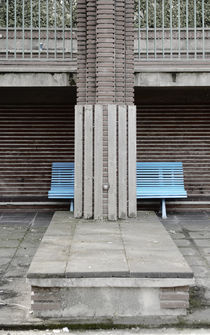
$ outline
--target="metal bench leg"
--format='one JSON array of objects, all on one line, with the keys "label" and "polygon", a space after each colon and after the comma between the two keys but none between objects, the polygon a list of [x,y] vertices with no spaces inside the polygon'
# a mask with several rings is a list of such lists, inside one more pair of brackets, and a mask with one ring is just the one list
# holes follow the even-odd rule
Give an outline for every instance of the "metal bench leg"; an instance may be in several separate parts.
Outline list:
[{"label": "metal bench leg", "polygon": [[70,212],[73,212],[74,210],[73,200],[71,200],[70,205]]},{"label": "metal bench leg", "polygon": [[166,211],[166,206],[165,199],[162,199],[162,219],[166,219],[167,218]]}]

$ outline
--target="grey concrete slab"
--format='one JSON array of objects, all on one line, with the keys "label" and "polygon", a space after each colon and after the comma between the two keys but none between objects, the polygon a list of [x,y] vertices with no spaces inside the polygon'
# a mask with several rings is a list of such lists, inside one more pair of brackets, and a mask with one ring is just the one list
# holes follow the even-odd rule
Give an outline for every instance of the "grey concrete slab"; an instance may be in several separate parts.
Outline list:
[{"label": "grey concrete slab", "polygon": [[178,247],[190,247],[191,245],[191,241],[184,239],[174,239],[175,242]]},{"label": "grey concrete slab", "polygon": [[[65,261],[67,262],[69,254],[69,246],[65,247],[55,246],[47,247],[47,249],[44,245],[40,248],[38,249],[34,257],[34,259],[36,262],[49,261],[55,260],[56,261]],[[47,267],[46,270],[47,272]]]},{"label": "grey concrete slab", "polygon": [[92,248],[82,250],[72,251],[66,270],[66,276],[69,277],[122,277],[129,276],[129,270],[125,255],[123,249],[104,248],[101,246],[97,249],[90,249]]},{"label": "grey concrete slab", "polygon": [[71,219],[72,221],[73,217],[73,213],[68,211],[56,211],[54,214],[52,220],[53,218],[53,222],[70,222]]},{"label": "grey concrete slab", "polygon": [[66,275],[69,277],[82,277],[86,276],[90,277],[125,276],[129,274],[129,271],[126,260],[123,246],[118,224],[114,223],[90,223],[84,222],[86,223],[78,223],[76,226],[75,233],[72,241],[71,252],[66,271]]},{"label": "grey concrete slab", "polygon": [[193,232],[202,231],[210,232],[210,224],[207,220],[207,222],[202,222],[202,221],[200,222],[196,220],[195,219],[193,223],[192,221],[186,222],[182,222],[182,227],[188,230],[189,231]]},{"label": "grey concrete slab", "polygon": [[202,247],[208,248],[209,247],[210,249],[210,239],[194,239],[194,241],[198,246],[204,248]]},{"label": "grey concrete slab", "polygon": [[6,248],[2,247],[2,249],[0,246],[0,258],[2,257],[6,258],[4,257],[11,257],[15,254],[16,250],[16,248]]},{"label": "grey concrete slab", "polygon": [[29,278],[46,278],[51,277],[55,278],[62,277],[63,279],[66,268],[66,261],[49,261],[44,259],[44,260],[41,261],[43,262],[34,260],[31,264],[28,271],[27,276]]},{"label": "grey concrete slab", "polygon": [[131,276],[143,277],[144,276],[153,276],[162,277],[166,276],[175,277],[192,277],[192,273],[190,268],[165,229],[157,218],[152,215],[151,221],[131,224],[121,223],[120,227],[125,247],[126,257],[129,265]]},{"label": "grey concrete slab", "polygon": [[12,240],[8,239],[0,239],[0,248],[17,248],[20,243],[20,241],[15,239],[10,239]]},{"label": "grey concrete slab", "polygon": [[66,223],[61,221],[56,223],[57,222],[52,221],[52,222],[48,228],[47,230],[47,234],[49,235],[53,235],[58,236],[58,235],[65,236],[72,236],[74,234],[75,224],[75,223],[68,222]]},{"label": "grey concrete slab", "polygon": [[12,230],[13,231],[4,230],[0,229],[0,236],[1,240],[7,239],[10,240],[22,240],[26,232],[24,231],[20,231],[22,232],[15,230],[16,231]]},{"label": "grey concrete slab", "polygon": [[206,261],[210,264],[210,253],[209,256],[205,256]]},{"label": "grey concrete slab", "polygon": [[194,265],[195,266],[205,266],[205,259],[200,256],[185,256],[185,258],[190,266]]},{"label": "grey concrete slab", "polygon": [[22,267],[12,266],[14,267],[9,267],[5,272],[4,277],[7,278],[24,278],[22,277],[26,278],[27,271],[28,267],[24,268]]},{"label": "grey concrete slab", "polygon": [[19,257],[19,256],[22,257],[22,256],[25,257],[30,257],[34,256],[35,252],[36,254],[37,249],[36,247],[34,248],[35,247],[31,245],[31,246],[26,247],[28,248],[24,247],[26,248],[21,248],[21,247],[16,250],[15,248],[16,253],[15,255]]},{"label": "grey concrete slab", "polygon": [[179,250],[181,251],[182,255],[187,256],[195,256],[193,255],[198,256],[199,254],[197,249],[196,251],[196,249],[192,247],[193,248],[184,247],[180,247]]},{"label": "grey concrete slab", "polygon": [[15,255],[12,259],[11,261],[11,265],[16,266],[25,267],[29,267],[30,264],[32,259],[31,258],[33,257],[19,257]]},{"label": "grey concrete slab", "polygon": [[36,215],[36,212],[14,212],[10,213],[4,213],[1,218],[0,221],[0,226],[3,225],[5,226],[16,227],[16,226],[25,228],[29,227],[32,223]]},{"label": "grey concrete slab", "polygon": [[11,258],[9,257],[0,257],[0,266],[5,265],[7,265],[11,260]]},{"label": "grey concrete slab", "polygon": [[177,233],[177,232],[173,230],[170,230],[168,231],[173,240],[177,240],[177,239],[181,240],[179,239],[185,239],[186,238],[185,234],[181,233]]},{"label": "grey concrete slab", "polygon": [[198,231],[200,232],[189,232],[190,237],[194,239],[210,239],[210,232],[202,231]]},{"label": "grey concrete slab", "polygon": [[208,276],[206,275],[210,273],[210,269],[209,269],[206,267],[205,266],[191,265],[191,267],[196,277],[200,277],[202,278]]},{"label": "grey concrete slab", "polygon": [[[114,276],[131,277],[152,277],[163,278],[168,276],[176,278],[179,277],[188,278],[192,278],[192,273],[187,263],[166,231],[155,214],[152,212],[145,212],[140,214],[137,219],[134,219],[128,222],[102,222],[79,220],[81,221],[73,220],[69,213],[61,212],[56,212],[34,258],[35,266],[31,266],[29,272],[29,277],[33,276],[32,272],[35,268],[35,275],[38,276],[39,271],[42,277],[44,275],[42,262],[50,261],[49,273],[53,272],[51,263],[52,259],[60,264],[62,262],[66,262],[66,268],[62,277],[110,277]],[[69,229],[70,234],[70,238],[62,233]],[[48,270],[45,266],[46,276],[48,276]],[[56,274],[60,277],[60,269]],[[40,272],[38,269],[40,262]]]},{"label": "grey concrete slab", "polygon": [[207,256],[210,255],[210,248],[202,248],[201,251],[203,254]]},{"label": "grey concrete slab", "polygon": [[38,212],[34,219],[33,223],[32,224],[33,228],[34,226],[39,227],[48,227],[49,223],[49,219],[51,222],[51,220],[53,216],[54,212]]}]

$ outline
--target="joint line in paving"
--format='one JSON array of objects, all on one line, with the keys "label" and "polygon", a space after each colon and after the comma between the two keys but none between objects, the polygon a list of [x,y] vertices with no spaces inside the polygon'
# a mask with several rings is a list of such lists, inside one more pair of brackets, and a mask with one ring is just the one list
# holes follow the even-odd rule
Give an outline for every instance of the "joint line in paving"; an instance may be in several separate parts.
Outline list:
[{"label": "joint line in paving", "polygon": [[31,227],[35,221],[38,214],[38,211],[37,211],[30,223],[25,232],[23,236],[19,241],[19,243],[17,247],[15,252],[11,258],[11,259],[7,265],[7,266],[4,271],[6,273],[15,257],[16,257],[16,255],[22,242],[23,242],[26,236],[30,230]]},{"label": "joint line in paving", "polygon": [[206,266],[209,267],[209,263],[208,262],[204,256],[201,252],[199,246],[198,247],[194,240],[190,235],[188,229],[184,228],[182,228],[184,234],[187,240],[189,240],[192,244],[195,249],[198,253],[199,255],[205,263]]}]

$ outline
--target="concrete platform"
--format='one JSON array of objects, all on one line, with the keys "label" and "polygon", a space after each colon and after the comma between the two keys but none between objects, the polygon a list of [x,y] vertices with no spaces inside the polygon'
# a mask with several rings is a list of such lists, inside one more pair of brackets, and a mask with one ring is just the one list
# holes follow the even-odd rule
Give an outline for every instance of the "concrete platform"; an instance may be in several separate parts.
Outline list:
[{"label": "concrete platform", "polygon": [[141,318],[148,316],[164,316],[185,315],[189,304],[189,286],[193,284],[193,273],[173,241],[157,217],[154,212],[140,212],[137,218],[127,221],[110,222],[75,220],[69,212],[56,212],[33,259],[27,275],[31,288],[32,310],[37,317],[67,320],[76,323],[110,323],[139,324]]}]

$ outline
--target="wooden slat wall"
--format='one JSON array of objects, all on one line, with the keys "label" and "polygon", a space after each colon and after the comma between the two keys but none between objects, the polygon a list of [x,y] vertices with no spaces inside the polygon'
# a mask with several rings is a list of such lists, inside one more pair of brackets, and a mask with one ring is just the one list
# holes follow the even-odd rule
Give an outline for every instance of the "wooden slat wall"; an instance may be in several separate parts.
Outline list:
[{"label": "wooden slat wall", "polygon": [[[188,200],[210,200],[210,103],[209,94],[200,97],[200,103],[198,106],[198,97],[193,96],[197,94],[195,90],[163,90],[159,90],[159,105],[158,102],[158,96],[154,97],[151,91],[145,89],[139,90],[137,99],[138,103],[137,122],[137,161],[182,161],[184,166],[184,172],[185,186],[189,196]],[[191,94],[191,104],[189,99],[188,99]],[[147,98],[150,94],[150,100]],[[197,95],[200,94],[198,89]],[[171,105],[170,102],[170,94],[171,96]]]},{"label": "wooden slat wall", "polygon": [[[53,97],[54,91],[52,91],[52,99],[47,99],[40,105],[39,97],[37,97],[37,105],[34,101],[34,94],[22,89],[22,94],[27,96],[27,106],[22,100],[15,104],[15,97],[12,99],[13,94],[8,102],[13,104],[0,106],[0,184],[0,201],[16,201],[23,200],[21,201],[41,200],[48,201],[47,194],[50,187],[51,169],[52,162],[57,161],[74,161],[74,107],[70,98],[68,103],[68,92],[65,100],[62,99],[62,106],[59,101],[55,102]],[[29,98],[28,94],[31,94],[31,104],[29,104]]]}]

